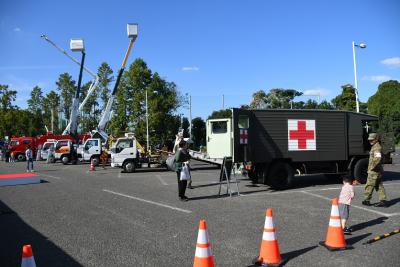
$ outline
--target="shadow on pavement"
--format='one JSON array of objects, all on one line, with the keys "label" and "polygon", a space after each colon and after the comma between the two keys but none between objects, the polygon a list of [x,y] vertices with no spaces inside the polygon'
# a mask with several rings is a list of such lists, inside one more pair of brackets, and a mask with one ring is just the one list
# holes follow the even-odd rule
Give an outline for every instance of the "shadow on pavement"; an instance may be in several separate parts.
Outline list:
[{"label": "shadow on pavement", "polygon": [[21,266],[22,248],[24,244],[32,244],[33,255],[37,266],[64,266],[79,267],[84,266],[77,262],[70,256],[40,233],[27,224],[11,209],[4,203],[0,200],[0,266]]},{"label": "shadow on pavement", "polygon": [[385,171],[383,175],[383,181],[399,181],[400,179],[400,172],[389,171]]},{"label": "shadow on pavement", "polygon": [[[289,261],[295,258],[312,250],[318,247],[319,246],[314,245],[309,247],[293,251],[281,254],[282,261],[279,266],[285,266],[288,262]],[[253,264],[246,267],[253,267],[260,266],[260,265]],[[254,259],[253,258],[253,263],[257,261],[258,257]]]},{"label": "shadow on pavement", "polygon": [[353,244],[357,243],[362,240],[371,235],[371,233],[368,233],[364,234],[357,236],[346,239],[347,244],[350,245],[355,245]]},{"label": "shadow on pavement", "polygon": [[400,202],[400,198],[395,198],[397,199],[392,199],[387,201],[386,203],[388,207],[395,205],[395,204]]},{"label": "shadow on pavement", "polygon": [[388,218],[389,217],[380,217],[369,221],[354,225],[353,225],[349,228],[353,231],[358,231],[371,226],[384,223]]}]

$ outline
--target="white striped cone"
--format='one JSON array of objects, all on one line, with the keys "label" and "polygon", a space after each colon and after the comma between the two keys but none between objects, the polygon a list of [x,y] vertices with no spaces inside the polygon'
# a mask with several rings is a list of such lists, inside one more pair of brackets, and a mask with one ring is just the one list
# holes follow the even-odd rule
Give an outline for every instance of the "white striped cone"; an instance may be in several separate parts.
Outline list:
[{"label": "white striped cone", "polygon": [[21,267],[36,267],[36,264],[33,255],[31,245],[24,245],[23,247],[22,254],[22,258]]},{"label": "white striped cone", "polygon": [[262,240],[260,252],[258,259],[261,264],[280,264],[282,261],[280,254],[278,242],[276,238],[274,225],[272,215],[272,209],[266,209],[266,215]]},{"label": "white striped cone", "polygon": [[205,220],[200,220],[199,226],[199,230],[198,235],[196,247],[194,262],[194,267],[214,267],[214,262],[208,235],[207,227],[206,222]]},{"label": "white striped cone", "polygon": [[325,244],[328,248],[335,249],[343,249],[347,247],[346,242],[344,238],[344,235],[341,222],[341,218],[339,212],[338,203],[338,199],[336,198],[332,200],[332,206],[327,234]]}]

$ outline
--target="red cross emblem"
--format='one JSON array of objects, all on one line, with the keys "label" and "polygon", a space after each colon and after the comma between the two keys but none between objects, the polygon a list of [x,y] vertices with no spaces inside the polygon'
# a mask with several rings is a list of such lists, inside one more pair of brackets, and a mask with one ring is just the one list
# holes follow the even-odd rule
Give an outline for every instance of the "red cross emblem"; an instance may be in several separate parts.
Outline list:
[{"label": "red cross emblem", "polygon": [[288,120],[288,151],[305,150],[316,150],[315,126],[315,120]]},{"label": "red cross emblem", "polygon": [[246,129],[240,129],[240,144],[248,144],[248,133]]}]

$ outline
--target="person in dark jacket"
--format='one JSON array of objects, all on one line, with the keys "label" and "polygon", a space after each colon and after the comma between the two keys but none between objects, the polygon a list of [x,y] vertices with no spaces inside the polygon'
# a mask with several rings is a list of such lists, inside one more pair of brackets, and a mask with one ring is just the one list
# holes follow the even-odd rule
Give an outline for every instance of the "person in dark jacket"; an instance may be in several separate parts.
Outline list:
[{"label": "person in dark jacket", "polygon": [[181,201],[188,201],[188,199],[185,195],[185,193],[187,185],[187,180],[181,180],[180,177],[182,169],[184,165],[185,164],[189,164],[189,160],[192,158],[187,150],[187,142],[183,140],[181,140],[179,144],[179,148],[175,155],[175,170],[177,174],[178,186],[179,197]]}]

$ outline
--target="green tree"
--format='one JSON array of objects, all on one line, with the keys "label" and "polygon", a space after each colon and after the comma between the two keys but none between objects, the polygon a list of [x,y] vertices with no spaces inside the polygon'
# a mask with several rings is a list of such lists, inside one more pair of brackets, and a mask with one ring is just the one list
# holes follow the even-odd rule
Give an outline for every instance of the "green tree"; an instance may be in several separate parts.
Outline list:
[{"label": "green tree", "polygon": [[269,108],[275,109],[277,108],[288,109],[291,107],[291,103],[296,96],[300,96],[304,93],[297,91],[293,89],[287,89],[277,88],[275,89],[271,89],[268,94],[267,93],[264,102],[266,103],[266,107]]},{"label": "green tree", "polygon": [[367,105],[368,107],[368,113],[376,115],[379,117],[380,121],[379,132],[395,132],[396,141],[399,142],[400,140],[400,83],[394,80],[390,80],[380,84],[376,93],[368,99]]},{"label": "green tree", "polygon": [[153,73],[142,59],[137,59],[132,63],[124,74],[116,94],[116,100],[113,107],[114,113],[110,123],[110,131],[114,136],[118,136],[127,131],[134,131],[137,139],[142,144],[146,144],[146,110],[145,106],[146,100],[145,96],[147,91],[149,122],[150,144],[157,144],[165,143],[168,139],[173,139],[178,130],[179,124],[179,118],[174,113],[182,104],[176,84],[172,82],[169,82],[159,76],[157,72]]},{"label": "green tree", "polygon": [[72,100],[75,94],[76,90],[75,82],[76,81],[72,80],[72,76],[68,73],[64,73],[59,76],[58,82],[57,80],[56,82],[57,88],[60,92],[60,94],[62,102],[62,109],[64,113],[64,117],[69,120],[72,103]]},{"label": "green tree", "polygon": [[206,144],[206,125],[205,121],[201,118],[199,117],[197,117],[192,120],[192,133],[194,144],[194,148],[197,149],[201,146],[205,146]]},{"label": "green tree", "polygon": [[109,85],[114,79],[113,75],[112,77],[113,72],[109,65],[105,62],[103,62],[99,68],[97,74],[99,78],[99,83],[100,97],[102,101],[102,110],[104,110],[108,101],[110,93]]},{"label": "green tree", "polygon": [[337,96],[331,101],[335,108],[339,110],[354,111],[356,110],[356,103],[355,98],[356,100],[355,93],[355,89],[352,85],[348,84],[341,86],[342,90],[341,94]]},{"label": "green tree", "polygon": [[40,87],[36,86],[32,89],[30,96],[30,97],[27,102],[29,111],[32,115],[30,125],[31,127],[30,132],[31,130],[31,135],[35,136],[39,134],[41,134],[45,132],[44,126],[44,122],[42,114],[43,108],[43,95],[42,90]]},{"label": "green tree", "polygon": [[252,100],[249,106],[253,109],[262,109],[266,107],[266,103],[265,101],[267,97],[267,95],[264,90],[260,90],[252,94]]},{"label": "green tree", "polygon": [[334,108],[334,106],[329,102],[325,100],[323,101],[322,102],[318,104],[318,109],[331,110],[335,109]]},{"label": "green tree", "polygon": [[54,91],[52,89],[43,99],[43,106],[44,116],[43,114],[44,124],[49,127],[51,128],[49,129],[54,129],[54,132],[58,134],[61,133],[61,129],[58,128],[59,123],[58,112],[60,105],[60,98],[58,94]]},{"label": "green tree", "polygon": [[225,110],[213,111],[212,114],[206,119],[215,119],[226,118],[230,118],[232,117],[232,113],[231,109],[223,109]]},{"label": "green tree", "polygon": [[8,85],[4,85],[0,84],[0,102],[1,106],[0,107],[2,111],[7,111],[5,110],[13,108],[12,102],[15,101],[17,93],[17,91],[8,89]]}]

